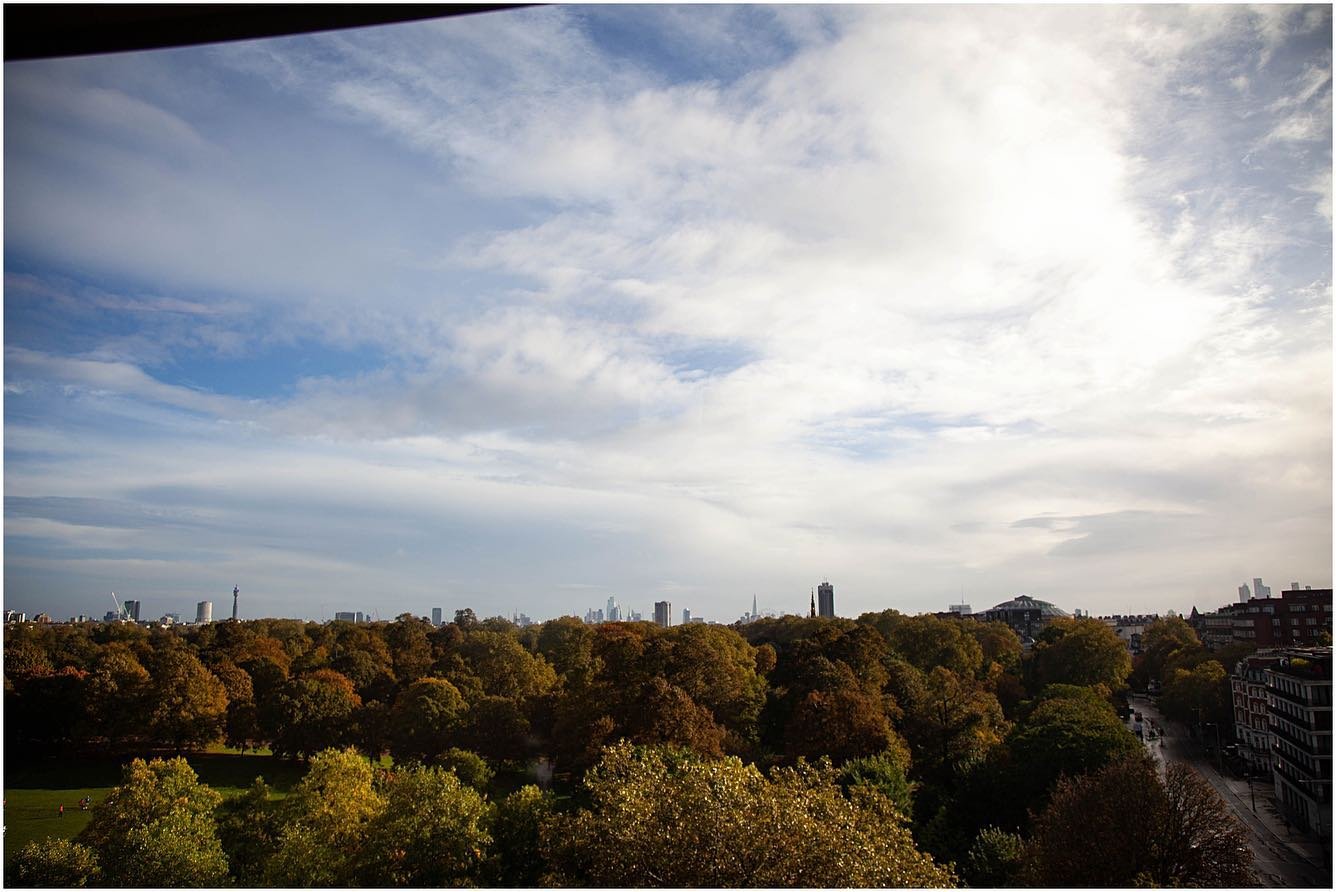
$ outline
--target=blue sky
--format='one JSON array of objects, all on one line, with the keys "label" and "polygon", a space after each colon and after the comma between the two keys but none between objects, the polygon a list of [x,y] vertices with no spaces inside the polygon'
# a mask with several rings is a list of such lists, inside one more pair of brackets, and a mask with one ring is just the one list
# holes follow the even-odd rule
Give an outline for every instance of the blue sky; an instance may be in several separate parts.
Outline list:
[{"label": "blue sky", "polygon": [[613,596],[648,615],[655,599],[725,622],[751,608],[800,611],[821,578],[836,584],[838,612],[940,610],[963,595],[979,610],[1021,592],[1097,613],[1215,608],[1257,574],[1274,587],[1331,585],[1331,24],[1329,7],[557,7],[256,42],[5,65],[5,606],[59,616],[104,612],[112,590],[158,616],[242,589],[241,614],[328,618],[335,610],[579,614]]}]

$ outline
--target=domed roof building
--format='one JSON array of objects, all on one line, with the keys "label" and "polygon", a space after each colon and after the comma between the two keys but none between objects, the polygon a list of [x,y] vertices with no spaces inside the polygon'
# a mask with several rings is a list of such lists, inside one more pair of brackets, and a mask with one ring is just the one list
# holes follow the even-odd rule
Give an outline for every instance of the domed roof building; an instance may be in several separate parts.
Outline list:
[{"label": "domed roof building", "polygon": [[1050,603],[1023,594],[983,612],[983,620],[1003,622],[1016,631],[1027,650],[1033,643],[1034,639],[1053,618],[1068,617],[1068,613]]}]

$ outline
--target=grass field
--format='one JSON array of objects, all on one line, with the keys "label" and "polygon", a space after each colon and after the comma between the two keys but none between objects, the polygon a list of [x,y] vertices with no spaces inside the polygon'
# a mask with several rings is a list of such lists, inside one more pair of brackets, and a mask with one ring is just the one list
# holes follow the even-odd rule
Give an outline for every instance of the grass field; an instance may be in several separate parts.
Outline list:
[{"label": "grass field", "polygon": [[[131,760],[133,756],[110,758],[84,758],[42,761],[6,765],[4,780],[4,858],[6,862],[29,841],[52,837],[74,837],[87,823],[92,813],[79,810],[78,800],[87,795],[93,804],[99,803],[120,780],[122,764]],[[301,777],[306,769],[298,763],[280,760],[264,752],[243,754],[214,747],[215,751],[186,755],[202,781],[224,796],[236,795],[249,788],[256,776],[262,776],[278,796],[283,796]],[[63,817],[58,813],[61,804],[66,807]]]}]

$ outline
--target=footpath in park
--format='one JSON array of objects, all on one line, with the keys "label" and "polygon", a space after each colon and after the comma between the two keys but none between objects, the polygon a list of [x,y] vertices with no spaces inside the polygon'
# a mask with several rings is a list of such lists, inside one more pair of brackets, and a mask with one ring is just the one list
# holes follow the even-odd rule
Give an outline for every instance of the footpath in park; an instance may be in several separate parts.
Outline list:
[{"label": "footpath in park", "polygon": [[1254,869],[1263,887],[1331,889],[1332,856],[1323,839],[1287,820],[1276,798],[1270,778],[1249,779],[1236,777],[1203,754],[1201,744],[1190,737],[1183,726],[1166,722],[1153,703],[1141,695],[1131,700],[1131,708],[1142,713],[1144,729],[1149,732],[1152,723],[1163,732],[1153,740],[1148,733],[1144,743],[1163,771],[1166,762],[1187,763],[1214,787],[1224,801],[1249,830],[1249,842],[1254,854]]}]

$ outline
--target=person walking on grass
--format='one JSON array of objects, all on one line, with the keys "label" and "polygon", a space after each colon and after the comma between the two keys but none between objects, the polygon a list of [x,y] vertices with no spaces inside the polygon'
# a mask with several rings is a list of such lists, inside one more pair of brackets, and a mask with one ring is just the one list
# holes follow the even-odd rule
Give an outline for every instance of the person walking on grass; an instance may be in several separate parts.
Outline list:
[{"label": "person walking on grass", "polygon": [[58,807],[58,814],[61,819],[64,815],[64,807],[62,803]]}]

